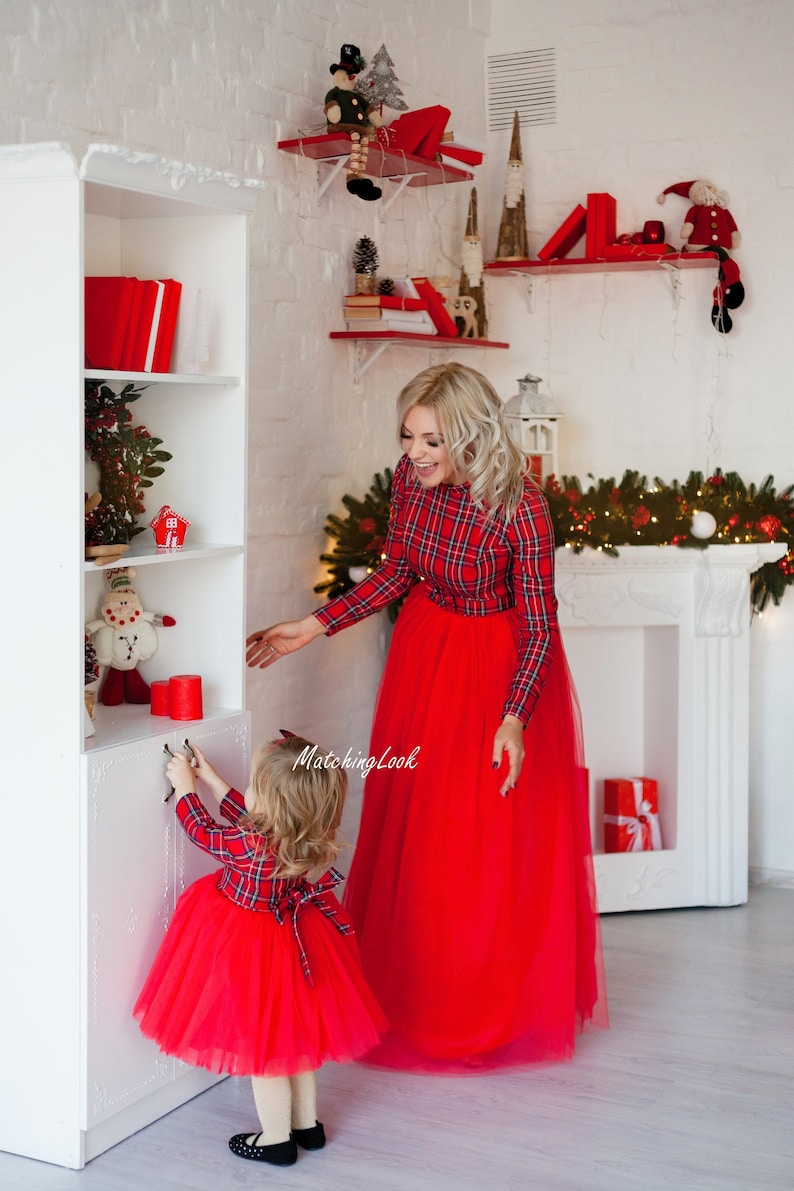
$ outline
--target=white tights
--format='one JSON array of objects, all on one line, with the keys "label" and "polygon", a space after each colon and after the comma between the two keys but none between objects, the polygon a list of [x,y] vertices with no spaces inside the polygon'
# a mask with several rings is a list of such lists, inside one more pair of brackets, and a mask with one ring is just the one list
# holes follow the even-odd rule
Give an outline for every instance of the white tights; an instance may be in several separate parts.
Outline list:
[{"label": "white tights", "polygon": [[[289,1140],[291,1129],[307,1129],[316,1125],[316,1071],[310,1071],[299,1075],[275,1077],[252,1077],[252,1086],[255,1104],[261,1127],[261,1135],[258,1140],[259,1145],[270,1145]],[[251,1135],[246,1139],[252,1145],[256,1135]]]}]

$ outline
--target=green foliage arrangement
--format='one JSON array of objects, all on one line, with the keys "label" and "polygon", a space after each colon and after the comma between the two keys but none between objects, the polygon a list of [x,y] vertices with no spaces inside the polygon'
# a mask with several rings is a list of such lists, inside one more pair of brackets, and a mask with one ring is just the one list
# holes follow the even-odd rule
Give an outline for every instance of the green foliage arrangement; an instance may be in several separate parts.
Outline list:
[{"label": "green foliage arrangement", "polygon": [[[745,484],[737,473],[718,470],[706,479],[701,472],[691,471],[685,482],[666,483],[657,477],[649,487],[646,477],[627,469],[619,483],[613,478],[596,479],[589,474],[587,487],[575,476],[547,477],[544,487],[554,526],[556,546],[568,546],[577,553],[588,547],[616,556],[621,545],[673,545],[683,548],[703,549],[709,546],[778,541],[794,544],[793,484],[778,492],[770,475],[758,486]],[[326,531],[336,544],[320,558],[328,567],[331,578],[314,589],[334,597],[354,587],[349,568],[364,566],[373,571],[380,563],[389,519],[392,472],[379,473],[363,501],[347,495],[342,500],[348,516],[328,515]],[[761,613],[771,599],[777,605],[794,579],[794,549],[790,548],[784,559],[763,565],[751,577],[752,609]],[[691,535],[692,516],[701,511],[712,513],[718,525],[713,536],[704,540]]]},{"label": "green foliage arrangement", "polygon": [[139,399],[143,391],[129,382],[117,395],[102,380],[85,381],[85,449],[91,460],[98,464],[101,503],[86,516],[86,545],[106,545],[127,543],[145,528],[137,524],[137,518],[145,512],[143,493],[164,470],[161,465],[172,458],[170,453],[161,449],[162,440],[151,435],[144,425],[132,426],[133,415],[128,408],[129,404]]}]

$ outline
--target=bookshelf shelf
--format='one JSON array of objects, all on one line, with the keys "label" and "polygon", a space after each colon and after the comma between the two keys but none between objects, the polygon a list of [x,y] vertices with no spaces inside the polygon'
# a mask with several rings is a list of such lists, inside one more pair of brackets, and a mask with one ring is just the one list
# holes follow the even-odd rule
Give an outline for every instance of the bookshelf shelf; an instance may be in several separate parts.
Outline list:
[{"label": "bookshelf shelf", "polygon": [[356,349],[354,368],[354,379],[357,383],[370,367],[390,345],[426,345],[434,350],[481,349],[508,349],[510,344],[504,342],[467,338],[457,338],[428,334],[418,334],[406,332],[363,332],[345,331],[329,333],[330,339],[354,341]]},{"label": "bookshelf shelf", "polygon": [[103,380],[110,384],[128,381],[146,384],[177,384],[235,386],[241,384],[241,376],[182,373],[164,373],[85,369],[83,374],[85,379]]},{"label": "bookshelf shelf", "polygon": [[[380,206],[387,210],[406,186],[418,187],[474,180],[474,174],[470,171],[382,146],[377,140],[369,143],[366,175],[377,180],[384,180],[395,184],[397,188]],[[322,196],[341,171],[350,154],[351,141],[347,134],[330,133],[277,142],[279,150],[307,158],[320,164],[325,163],[331,167],[319,186],[318,198]]]},{"label": "bookshelf shelf", "polygon": [[680,268],[707,268],[719,263],[716,255],[710,252],[694,253],[671,253],[622,259],[557,258],[547,261],[536,259],[500,260],[485,263],[485,271],[496,276],[507,273],[544,273],[550,276],[556,273],[647,271],[669,266]]}]

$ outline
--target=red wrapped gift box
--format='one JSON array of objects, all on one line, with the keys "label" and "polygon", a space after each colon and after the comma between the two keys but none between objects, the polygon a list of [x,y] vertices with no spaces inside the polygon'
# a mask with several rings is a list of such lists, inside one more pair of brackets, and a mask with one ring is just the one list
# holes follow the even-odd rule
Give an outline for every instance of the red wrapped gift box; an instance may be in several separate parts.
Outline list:
[{"label": "red wrapped gift box", "polygon": [[658,813],[658,795],[657,782],[653,779],[639,777],[624,779],[604,779],[604,852],[618,852],[659,850],[663,848]]}]

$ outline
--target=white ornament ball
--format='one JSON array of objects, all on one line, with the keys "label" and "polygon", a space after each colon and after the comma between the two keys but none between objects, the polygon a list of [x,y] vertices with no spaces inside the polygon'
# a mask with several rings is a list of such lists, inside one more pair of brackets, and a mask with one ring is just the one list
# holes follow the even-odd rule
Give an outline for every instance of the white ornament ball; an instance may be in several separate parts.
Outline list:
[{"label": "white ornament ball", "polygon": [[365,566],[353,566],[348,569],[350,579],[354,583],[359,583],[368,576],[369,572],[368,568]]},{"label": "white ornament ball", "polygon": [[715,518],[709,511],[699,511],[693,515],[691,523],[691,532],[693,536],[699,539],[704,540],[713,536],[717,528],[717,523]]}]

